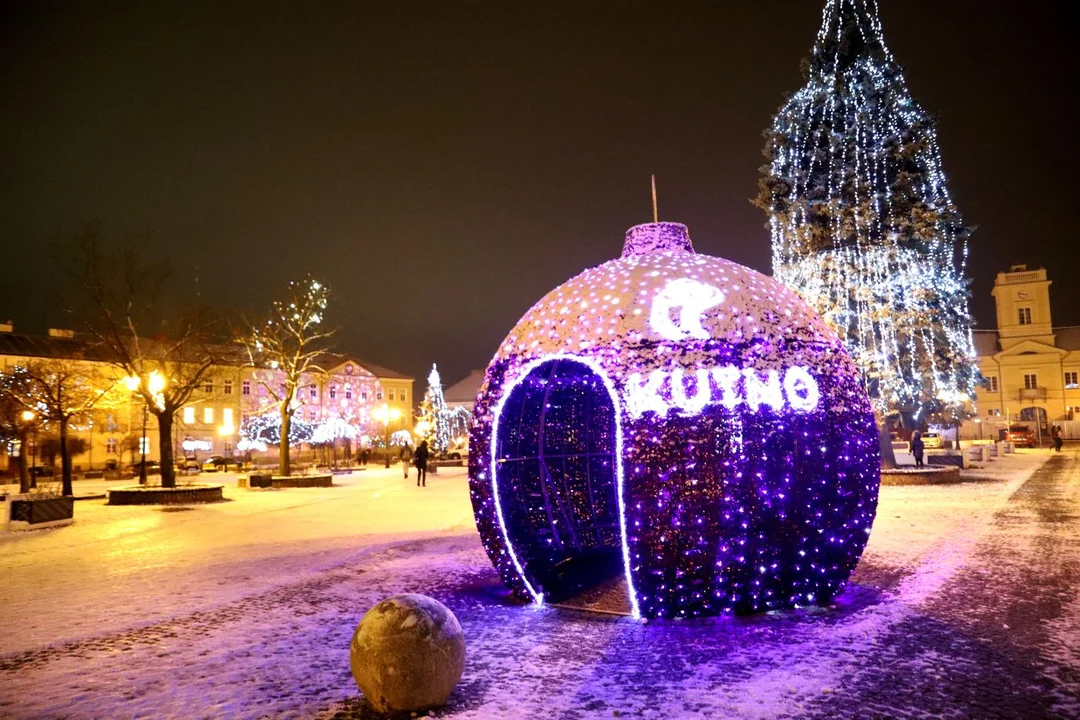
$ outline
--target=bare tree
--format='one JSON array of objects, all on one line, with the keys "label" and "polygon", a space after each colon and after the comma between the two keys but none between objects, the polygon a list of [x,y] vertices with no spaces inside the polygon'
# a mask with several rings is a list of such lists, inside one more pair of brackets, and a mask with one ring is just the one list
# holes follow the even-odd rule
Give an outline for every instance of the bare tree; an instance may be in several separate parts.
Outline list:
[{"label": "bare tree", "polygon": [[280,471],[284,476],[291,473],[289,440],[293,414],[302,402],[297,397],[298,389],[314,374],[326,372],[318,364],[318,359],[326,352],[328,340],[336,330],[323,328],[323,318],[330,292],[329,288],[309,274],[299,281],[290,281],[285,297],[273,301],[269,314],[253,322],[249,321],[240,340],[246,350],[249,364],[254,370],[256,380],[263,386],[276,405],[281,419],[280,442]]},{"label": "bare tree", "polygon": [[31,484],[26,458],[29,436],[40,426],[40,417],[33,411],[28,409],[22,399],[28,395],[28,390],[25,376],[20,373],[0,373],[0,443],[18,442],[19,453],[16,457],[16,464],[19,475],[20,493],[30,492]]},{"label": "bare tree", "polygon": [[100,366],[75,358],[52,358],[30,361],[14,370],[20,392],[14,393],[15,399],[24,406],[24,411],[34,413],[55,432],[56,442],[55,447],[61,458],[62,495],[73,496],[72,479],[72,455],[78,453],[70,435],[70,426],[73,421],[87,416],[91,410],[108,402],[116,396],[116,381],[100,371]]},{"label": "bare tree", "polygon": [[129,244],[112,249],[103,240],[99,223],[88,223],[66,246],[54,253],[54,259],[71,281],[79,296],[69,307],[108,361],[130,379],[130,389],[137,393],[158,421],[162,487],[175,487],[174,447],[172,436],[175,415],[188,401],[212,366],[229,361],[230,348],[220,342],[223,316],[199,306],[196,299],[167,306],[161,293],[170,274],[167,264],[145,260],[136,246]]}]

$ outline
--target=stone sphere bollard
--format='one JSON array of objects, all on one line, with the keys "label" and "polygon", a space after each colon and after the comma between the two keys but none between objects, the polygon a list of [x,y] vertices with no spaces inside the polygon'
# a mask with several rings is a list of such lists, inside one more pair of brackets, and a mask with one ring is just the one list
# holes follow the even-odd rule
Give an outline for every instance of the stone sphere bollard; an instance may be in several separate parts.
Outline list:
[{"label": "stone sphere bollard", "polygon": [[382,713],[423,710],[444,705],[462,675],[465,661],[465,642],[462,629],[453,613],[438,601],[420,594],[402,594],[383,600],[368,611],[358,625],[350,646],[350,664],[355,681],[373,708]]}]

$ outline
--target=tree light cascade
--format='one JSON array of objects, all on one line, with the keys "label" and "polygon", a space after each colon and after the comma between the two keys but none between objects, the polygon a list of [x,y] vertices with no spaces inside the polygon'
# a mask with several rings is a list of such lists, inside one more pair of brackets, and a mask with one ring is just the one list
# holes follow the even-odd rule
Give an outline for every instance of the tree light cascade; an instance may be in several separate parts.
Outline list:
[{"label": "tree light cascade", "polygon": [[810,62],[807,83],[780,109],[770,129],[758,203],[769,215],[774,277],[803,295],[839,334],[863,372],[877,413],[898,410],[917,417],[926,411],[956,420],[972,395],[977,377],[965,275],[968,232],[948,192],[933,121],[910,96],[903,73],[885,44],[875,0],[828,0]]}]

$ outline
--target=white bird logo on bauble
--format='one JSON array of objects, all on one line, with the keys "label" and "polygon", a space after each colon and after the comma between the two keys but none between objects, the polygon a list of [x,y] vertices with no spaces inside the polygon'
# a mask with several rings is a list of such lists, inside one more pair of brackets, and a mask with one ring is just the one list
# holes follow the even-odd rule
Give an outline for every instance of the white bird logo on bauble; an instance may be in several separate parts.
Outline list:
[{"label": "white bird logo on bauble", "polygon": [[[702,325],[703,314],[709,309],[722,303],[725,298],[724,293],[714,286],[686,278],[681,278],[669,282],[654,298],[649,320],[651,328],[667,340],[678,342],[690,338],[707,340],[711,337]],[[677,322],[672,319],[672,311],[679,309]]]}]

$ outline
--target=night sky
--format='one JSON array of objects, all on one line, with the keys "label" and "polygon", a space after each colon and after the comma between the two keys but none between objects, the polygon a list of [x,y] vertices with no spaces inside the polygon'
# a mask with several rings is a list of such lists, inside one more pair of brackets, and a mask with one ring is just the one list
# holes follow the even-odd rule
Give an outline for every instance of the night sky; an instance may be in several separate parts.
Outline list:
[{"label": "night sky", "polygon": [[[580,270],[618,256],[626,227],[651,220],[649,173],[658,177],[660,218],[688,223],[697,249],[770,272],[769,240],[763,213],[754,207],[764,130],[784,98],[803,84],[798,66],[813,44],[824,0],[639,3],[77,2],[24,1],[2,5],[0,30],[0,316],[28,333],[71,324],[54,300],[59,284],[46,248],[96,216],[114,240],[146,235],[147,254],[172,259],[175,289],[198,287],[204,300],[238,312],[260,310],[288,281],[310,270],[332,285],[329,321],[340,327],[337,348],[420,378],[438,361],[446,384],[487,363],[504,336],[534,302]],[[993,327],[993,275],[1015,262],[1050,268],[1055,325],[1080,325],[1075,188],[1078,68],[1071,49],[1077,29],[1064,0],[1015,3],[956,0],[879,0],[886,41],[905,69],[913,96],[935,117],[951,191],[967,222],[978,227],[970,245],[975,311],[979,327]]]}]

